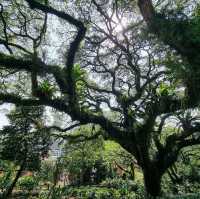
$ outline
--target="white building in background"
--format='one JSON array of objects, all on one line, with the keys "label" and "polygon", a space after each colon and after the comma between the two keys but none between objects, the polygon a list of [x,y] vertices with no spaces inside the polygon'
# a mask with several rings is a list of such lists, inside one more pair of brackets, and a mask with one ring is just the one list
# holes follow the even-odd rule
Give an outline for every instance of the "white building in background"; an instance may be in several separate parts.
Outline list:
[{"label": "white building in background", "polygon": [[57,159],[63,154],[63,141],[61,144],[61,140],[54,140],[52,145],[51,146],[49,151],[49,155],[48,159],[56,160]]},{"label": "white building in background", "polygon": [[11,105],[6,103],[7,104],[0,105],[0,129],[1,129],[4,127],[2,126],[9,125],[9,122],[7,116],[6,118],[6,114],[8,114],[12,107]]}]

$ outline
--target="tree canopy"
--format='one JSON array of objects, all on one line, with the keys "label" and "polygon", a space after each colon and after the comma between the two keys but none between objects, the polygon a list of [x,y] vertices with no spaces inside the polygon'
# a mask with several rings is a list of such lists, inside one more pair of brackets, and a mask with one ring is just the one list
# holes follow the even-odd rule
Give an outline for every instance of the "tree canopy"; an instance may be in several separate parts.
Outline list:
[{"label": "tree canopy", "polygon": [[[59,132],[66,138],[71,136],[69,130],[80,125],[91,124],[99,125],[104,131],[107,138],[112,139],[117,142],[136,158],[138,165],[142,168],[146,190],[150,195],[155,196],[159,195],[161,191],[160,185],[162,176],[177,159],[179,153],[182,148],[200,143],[198,114],[199,86],[198,52],[199,46],[198,36],[199,32],[198,4],[193,3],[194,7],[188,12],[182,13],[187,17],[182,19],[179,14],[171,15],[167,6],[168,0],[164,1],[165,5],[153,5],[150,0],[139,0],[138,5],[133,1],[73,1],[55,2],[57,1],[14,0],[10,1],[1,1],[0,20],[1,25],[0,36],[0,55],[1,81],[0,102],[5,103],[13,103],[19,106],[47,106],[70,117],[73,122],[70,126],[67,122],[64,126],[45,126],[49,131],[54,130]],[[168,125],[175,126],[172,134],[166,135],[163,130]],[[142,19],[139,8],[147,24],[148,29]],[[156,9],[162,10],[157,12]]]}]

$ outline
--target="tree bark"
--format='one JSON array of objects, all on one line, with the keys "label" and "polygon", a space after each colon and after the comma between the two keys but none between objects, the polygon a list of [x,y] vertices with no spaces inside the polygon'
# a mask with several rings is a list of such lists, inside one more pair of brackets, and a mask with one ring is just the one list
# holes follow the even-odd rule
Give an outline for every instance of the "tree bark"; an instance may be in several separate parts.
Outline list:
[{"label": "tree bark", "polygon": [[143,168],[144,181],[145,187],[145,188],[147,195],[149,195],[153,197],[156,197],[160,195],[161,193],[161,181],[162,175],[158,168],[157,168],[152,164],[148,165],[147,164],[145,168]]},{"label": "tree bark", "polygon": [[14,179],[10,186],[8,188],[3,195],[3,198],[8,199],[11,195],[14,188],[18,180],[21,175],[23,170],[24,170],[25,162],[24,160],[20,166],[19,170],[18,170]]},{"label": "tree bark", "polygon": [[154,6],[153,8],[152,1],[150,0],[139,0],[138,3],[138,5],[143,16],[147,24],[150,26],[155,15]]}]

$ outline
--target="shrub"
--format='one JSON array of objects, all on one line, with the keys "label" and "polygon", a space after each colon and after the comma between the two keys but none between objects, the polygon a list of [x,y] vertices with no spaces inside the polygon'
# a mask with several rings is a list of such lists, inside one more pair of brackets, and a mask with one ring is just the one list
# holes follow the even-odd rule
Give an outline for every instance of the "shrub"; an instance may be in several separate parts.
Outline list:
[{"label": "shrub", "polygon": [[107,179],[101,183],[101,185],[112,188],[119,189],[123,189],[121,188],[127,189],[131,191],[135,191],[138,190],[139,186],[139,184],[136,184],[138,183],[131,180],[124,180],[121,178],[115,178],[111,179],[109,178]]},{"label": "shrub", "polygon": [[18,180],[17,185],[21,190],[25,190],[30,191],[32,190],[37,186],[38,182],[33,176],[24,176],[22,177]]},{"label": "shrub", "polygon": [[106,187],[88,186],[82,186],[77,188],[73,187],[69,187],[65,188],[63,196],[71,197],[75,197],[78,199],[136,199],[136,195],[134,192],[128,191],[123,191],[120,189],[110,188]]},{"label": "shrub", "polygon": [[[54,189],[51,195],[51,199],[66,198],[74,197],[77,199],[151,199],[153,198],[148,198],[144,196],[144,189],[139,186],[139,189],[135,192],[129,190],[129,191],[124,192],[120,189],[111,188],[106,187],[88,186],[82,186],[78,187],[72,186],[67,186],[69,187],[61,188],[54,188]],[[175,196],[175,195],[159,197],[156,199],[198,199],[200,198],[200,194],[188,194],[186,195],[179,195]],[[47,199],[49,194],[48,192],[41,192],[40,195],[39,199]]]}]

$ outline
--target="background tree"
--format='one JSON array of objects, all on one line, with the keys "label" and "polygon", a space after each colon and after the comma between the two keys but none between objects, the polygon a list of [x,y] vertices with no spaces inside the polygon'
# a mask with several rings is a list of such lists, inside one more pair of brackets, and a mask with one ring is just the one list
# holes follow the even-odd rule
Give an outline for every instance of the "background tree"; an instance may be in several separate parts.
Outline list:
[{"label": "background tree", "polygon": [[0,152],[0,156],[2,160],[8,160],[12,162],[17,166],[19,166],[15,177],[5,193],[5,197],[9,197],[18,180],[20,176],[24,170],[29,170],[31,171],[38,170],[40,166],[41,158],[47,156],[50,143],[50,138],[46,131],[35,126],[34,120],[38,120],[42,118],[43,112],[43,107],[16,107],[16,109],[11,112],[8,116],[10,123],[9,125],[4,127],[0,134],[1,135],[0,139],[1,147]]},{"label": "background tree", "polygon": [[[103,151],[103,147],[104,143],[102,138],[96,137],[96,138],[89,140],[85,139],[85,140],[70,140],[65,144],[64,151],[64,164],[66,169],[70,174],[70,175],[74,176],[74,183],[77,184],[83,185],[84,184],[91,184],[93,179],[92,178],[93,172],[99,161],[99,166],[105,167],[107,165],[103,165],[102,155]],[[90,128],[85,127],[84,129],[83,127],[79,129],[78,128],[77,132],[72,132],[76,134],[80,132],[80,133],[86,135],[84,136],[92,137]],[[106,176],[102,176],[102,178],[105,177]],[[106,170],[106,168],[103,169]]]},{"label": "background tree", "polygon": [[[172,54],[177,62],[182,66],[182,59],[171,52],[168,48],[154,40],[147,40],[144,31],[144,27],[138,13],[138,8],[135,4],[128,1],[113,1],[103,2],[91,1],[65,2],[56,4],[53,0],[41,2],[32,0],[14,1],[3,1],[1,5],[1,22],[3,26],[1,30],[2,48],[0,55],[0,65],[2,69],[4,85],[0,93],[0,100],[4,102],[13,103],[17,105],[32,106],[42,105],[51,107],[70,116],[73,123],[70,127],[67,123],[63,129],[59,126],[47,126],[48,130],[56,130],[60,132],[60,137],[70,137],[70,133],[64,132],[78,126],[91,123],[100,125],[110,138],[117,142],[136,158],[138,165],[142,168],[146,190],[151,196],[158,196],[162,190],[160,185],[162,176],[176,161],[179,153],[182,148],[200,143],[200,139],[198,135],[199,129],[199,119],[191,113],[191,108],[195,109],[197,104],[192,102],[188,103],[188,92],[179,95],[176,91],[181,87],[187,90],[187,85],[182,82],[177,82],[170,76],[170,72],[166,66],[169,62]],[[173,118],[177,118],[175,122],[179,128],[175,128],[172,134],[161,139],[163,133],[163,129]],[[24,93],[18,89],[19,84],[18,75],[23,73],[27,80],[24,84],[28,87]],[[140,8],[143,4],[149,13],[147,19],[152,19],[153,8],[150,1],[141,1]],[[78,78],[74,74],[77,69],[77,61],[80,65],[80,72]],[[59,46],[58,51],[53,53],[50,49],[55,48],[54,42]],[[112,112],[115,117],[110,117],[107,112]],[[171,22],[164,27],[171,27]],[[11,77],[14,79],[10,88]],[[47,81],[49,86],[43,86]],[[82,76],[82,70],[86,75]],[[56,24],[58,28],[54,31]]]},{"label": "background tree", "polygon": [[14,164],[8,161],[5,161],[1,160],[0,163],[1,174],[0,181],[0,187],[1,193],[4,193],[6,189],[7,189],[10,184],[11,180],[12,182],[13,172],[16,168]]},{"label": "background tree", "polygon": [[84,138],[84,140],[76,139],[68,140],[64,147],[64,152],[62,156],[64,170],[69,173],[70,176],[74,177],[71,183],[83,185],[92,184],[98,184],[107,178],[113,178],[117,176],[116,170],[117,168],[128,175],[132,174],[128,169],[130,165],[130,162],[133,162],[133,157],[125,150],[116,143],[112,141],[105,141],[99,132],[100,130],[97,126],[95,132],[91,131],[93,129],[87,126],[83,126],[85,127],[81,127],[73,132],[73,135],[79,135],[80,133],[88,137],[90,139]]}]

